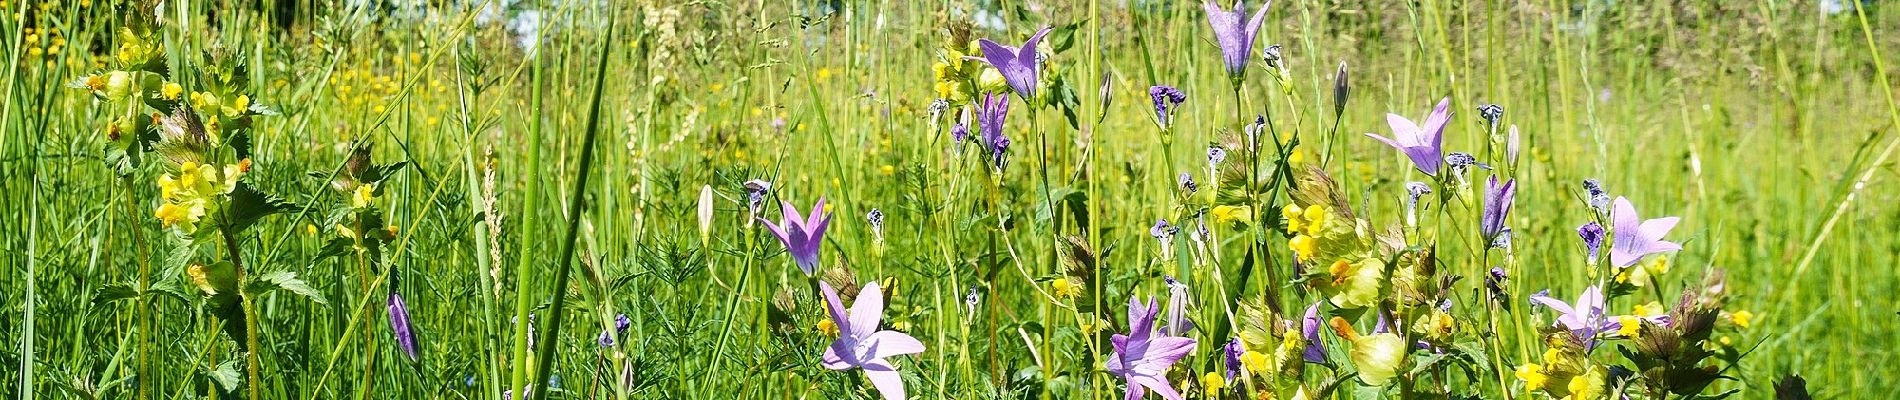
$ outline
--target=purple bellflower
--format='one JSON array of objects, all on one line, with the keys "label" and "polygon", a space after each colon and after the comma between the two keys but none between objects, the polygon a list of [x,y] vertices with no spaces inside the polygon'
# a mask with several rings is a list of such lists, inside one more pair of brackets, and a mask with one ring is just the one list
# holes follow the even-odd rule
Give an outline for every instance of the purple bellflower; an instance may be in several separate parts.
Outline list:
[{"label": "purple bellflower", "polygon": [[1263,18],[1271,3],[1262,6],[1248,19],[1244,1],[1236,1],[1232,10],[1224,10],[1212,0],[1205,0],[1203,4],[1209,24],[1213,31],[1223,56],[1224,64],[1231,80],[1237,82],[1244,77],[1255,38],[1263,22]]},{"label": "purple bellflower", "polygon": [[1043,37],[1054,28],[1046,27],[1033,34],[1021,47],[1013,47],[1002,45],[988,39],[979,39],[979,46],[983,53],[983,57],[965,56],[965,58],[986,63],[997,69],[1011,88],[1026,101],[1034,101],[1038,85],[1039,62],[1036,47]]},{"label": "purple bellflower", "polygon": [[1240,337],[1234,337],[1223,347],[1223,351],[1225,358],[1225,379],[1230,381],[1234,379],[1243,367],[1242,357],[1246,351]]},{"label": "purple bellflower", "polygon": [[1484,204],[1480,227],[1480,234],[1488,242],[1496,246],[1501,235],[1508,235],[1509,229],[1506,224],[1514,198],[1515,190],[1515,180],[1511,179],[1500,185],[1495,174],[1489,178],[1485,192]]},{"label": "purple bellflower", "polygon": [[995,167],[999,170],[1003,168],[1006,160],[1005,153],[1010,143],[1010,139],[1002,133],[1009,110],[1009,99],[1006,95],[1001,97],[986,92],[983,104],[976,116],[981,135],[982,144],[991,154]]},{"label": "purple bellflower", "polygon": [[403,353],[411,361],[418,360],[416,341],[406,304],[399,293],[391,292],[388,299],[387,309],[391,326],[397,339],[398,344]]},{"label": "purple bellflower", "polygon": [[825,199],[821,198],[813,207],[808,216],[801,216],[791,202],[782,202],[783,219],[777,225],[762,218],[759,219],[785,246],[799,268],[808,276],[814,273],[819,263],[819,253],[825,231],[831,219],[831,215],[824,212]]},{"label": "purple bellflower", "polygon": [[1149,389],[1170,400],[1183,400],[1182,395],[1171,386],[1166,377],[1167,369],[1194,350],[1197,344],[1194,339],[1155,334],[1155,318],[1159,311],[1152,297],[1145,306],[1139,299],[1131,296],[1129,303],[1128,318],[1130,330],[1129,334],[1116,334],[1111,337],[1114,355],[1106,361],[1105,366],[1110,373],[1125,380],[1127,389],[1124,400],[1140,400]]},{"label": "purple bellflower", "polygon": [[1388,113],[1387,117],[1389,126],[1393,132],[1393,137],[1389,138],[1371,133],[1365,135],[1379,140],[1399,150],[1410,158],[1420,171],[1431,176],[1437,176],[1442,162],[1442,135],[1451,115],[1449,108],[1450,99],[1446,96],[1425,119],[1423,127],[1400,115]]},{"label": "purple bellflower", "polygon": [[855,368],[863,369],[874,387],[887,399],[905,399],[905,391],[899,373],[885,358],[894,356],[921,353],[927,349],[920,341],[902,332],[878,329],[885,300],[876,281],[866,283],[850,309],[846,310],[835,289],[821,280],[820,287],[827,303],[829,316],[838,329],[838,337],[827,349],[822,359],[822,365],[827,369],[843,371]]},{"label": "purple bellflower", "polygon": [[1618,197],[1614,200],[1614,207],[1612,212],[1613,230],[1613,242],[1611,250],[1612,263],[1618,266],[1632,266],[1649,254],[1681,250],[1680,244],[1661,240],[1680,220],[1676,217],[1666,217],[1644,220],[1640,218],[1633,206],[1626,198]]},{"label": "purple bellflower", "polygon": [[1605,307],[1605,298],[1598,286],[1590,286],[1571,304],[1548,296],[1548,289],[1532,295],[1530,300],[1550,308],[1560,314],[1555,324],[1572,332],[1577,338],[1593,344],[1596,336],[1602,332],[1615,331],[1618,326],[1613,320],[1604,315]]},{"label": "purple bellflower", "polygon": [[1187,286],[1172,277],[1164,275],[1169,291],[1169,295],[1165,325],[1161,326],[1161,331],[1168,336],[1182,336],[1196,328],[1195,324],[1187,318],[1187,308],[1189,301],[1189,291]]},{"label": "purple bellflower", "polygon": [[1326,351],[1319,333],[1323,323],[1319,314],[1319,307],[1321,302],[1316,302],[1306,310],[1301,323],[1302,334],[1307,342],[1302,355],[1304,361],[1317,364],[1323,364],[1327,363]]}]

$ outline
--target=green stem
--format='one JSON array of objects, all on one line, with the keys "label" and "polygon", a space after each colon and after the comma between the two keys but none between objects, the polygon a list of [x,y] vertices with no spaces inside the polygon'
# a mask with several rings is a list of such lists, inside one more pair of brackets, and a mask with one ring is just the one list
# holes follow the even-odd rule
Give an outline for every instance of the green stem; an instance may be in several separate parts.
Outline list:
[{"label": "green stem", "polygon": [[[575,182],[567,209],[569,219],[561,254],[562,260],[556,270],[555,293],[550,318],[546,323],[547,327],[545,339],[541,342],[537,357],[539,362],[534,382],[545,382],[551,372],[555,348],[559,342],[560,323],[565,311],[566,288],[572,266],[586,192],[586,184],[590,174],[599,128],[601,97],[604,87],[606,67],[611,53],[614,31],[617,26],[617,13],[609,12],[608,26],[600,46],[595,83],[588,120],[582,144],[582,151],[578,166],[578,176]],[[545,400],[549,390],[539,390],[533,392],[535,400]]]}]

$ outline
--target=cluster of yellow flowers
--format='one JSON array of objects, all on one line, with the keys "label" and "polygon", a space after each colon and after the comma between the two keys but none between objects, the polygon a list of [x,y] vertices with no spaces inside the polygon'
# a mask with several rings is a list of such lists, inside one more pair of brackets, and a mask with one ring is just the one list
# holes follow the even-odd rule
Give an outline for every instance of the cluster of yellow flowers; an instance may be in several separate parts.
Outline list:
[{"label": "cluster of yellow flowers", "polygon": [[1287,233],[1296,235],[1288,241],[1290,247],[1302,261],[1311,261],[1317,253],[1317,238],[1327,227],[1328,217],[1326,208],[1322,205],[1315,204],[1304,208],[1294,204],[1288,204],[1282,211],[1282,215],[1286,220]]},{"label": "cluster of yellow flowers", "polygon": [[1515,371],[1516,378],[1526,383],[1526,391],[1545,390],[1551,397],[1577,399],[1594,399],[1603,397],[1606,379],[1606,372],[1600,365],[1592,364],[1585,368],[1585,357],[1578,349],[1568,348],[1554,348],[1546,350],[1542,358],[1543,363],[1527,363],[1519,366]]},{"label": "cluster of yellow flowers", "polygon": [[26,49],[28,57],[56,57],[66,45],[66,40],[60,33],[57,28],[25,28],[24,32],[23,45]]},{"label": "cluster of yellow flowers", "polygon": [[196,231],[196,224],[209,213],[217,210],[217,197],[232,192],[239,178],[250,169],[250,160],[244,159],[235,164],[219,166],[188,162],[180,163],[177,172],[160,177],[158,184],[163,202],[153,214],[164,226],[178,229],[181,233],[190,234]]}]

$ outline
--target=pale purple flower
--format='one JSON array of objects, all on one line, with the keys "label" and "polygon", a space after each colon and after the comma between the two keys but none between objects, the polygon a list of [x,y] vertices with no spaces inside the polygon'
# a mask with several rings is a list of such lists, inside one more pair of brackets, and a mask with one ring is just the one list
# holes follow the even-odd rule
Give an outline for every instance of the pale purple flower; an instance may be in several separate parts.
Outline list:
[{"label": "pale purple flower", "polygon": [[885,358],[894,356],[920,353],[926,350],[923,344],[913,337],[898,331],[878,330],[884,308],[884,298],[876,281],[866,283],[848,312],[833,287],[821,280],[819,284],[827,303],[829,316],[838,329],[838,338],[827,348],[821,363],[827,369],[842,371],[857,368],[863,369],[875,388],[887,399],[905,399],[903,384],[898,372]]},{"label": "pale purple flower", "polygon": [[1559,314],[1555,326],[1563,327],[1573,333],[1578,339],[1592,341],[1598,333],[1615,330],[1619,325],[1605,316],[1605,298],[1598,286],[1590,286],[1571,304],[1548,296],[1548,289],[1531,296],[1530,300],[1550,308]]},{"label": "pale purple flower", "polygon": [[1149,389],[1170,400],[1183,400],[1181,394],[1174,389],[1166,378],[1166,372],[1174,364],[1194,350],[1197,344],[1194,339],[1155,334],[1155,319],[1158,309],[1152,297],[1145,306],[1139,299],[1131,296],[1128,309],[1129,333],[1112,335],[1111,340],[1114,354],[1104,363],[1108,372],[1125,380],[1127,389],[1124,400],[1137,400],[1142,398]]},{"label": "pale purple flower", "polygon": [[1489,178],[1485,192],[1484,209],[1481,218],[1480,233],[1488,242],[1496,244],[1501,235],[1508,234],[1509,229],[1506,225],[1515,194],[1515,180],[1511,179],[1500,185],[1495,174]]},{"label": "pale purple flower", "polygon": [[1227,158],[1227,153],[1224,148],[1218,145],[1211,145],[1208,149],[1208,158],[1210,166],[1217,166]]},{"label": "pale purple flower", "polygon": [[1626,198],[1616,197],[1612,213],[1613,243],[1611,249],[1612,262],[1618,266],[1632,266],[1649,254],[1681,250],[1680,244],[1661,239],[1680,221],[1678,217],[1666,217],[1644,220],[1639,217],[1635,209]]},{"label": "pale purple flower", "polygon": [[1190,193],[1197,192],[1198,188],[1190,173],[1183,172],[1179,175],[1178,182],[1181,188],[1182,189]]},{"label": "pale purple flower", "polygon": [[1595,179],[1584,179],[1581,184],[1587,193],[1588,201],[1588,205],[1596,212],[1600,215],[1606,212],[1606,208],[1610,202],[1610,198],[1599,180]]},{"label": "pale purple flower", "polygon": [[1503,115],[1504,109],[1500,106],[1496,104],[1484,104],[1477,108],[1481,119],[1485,120],[1488,126],[1493,129],[1497,126]]},{"label": "pale purple flower", "polygon": [[763,206],[763,202],[765,198],[770,191],[772,184],[767,181],[757,179],[753,179],[742,183],[748,197],[748,206],[753,214],[757,214]]},{"label": "pale purple flower", "polygon": [[1258,9],[1251,18],[1247,18],[1245,2],[1237,0],[1231,10],[1224,10],[1212,0],[1205,0],[1203,4],[1209,24],[1213,31],[1222,53],[1225,66],[1231,80],[1238,82],[1245,74],[1255,38],[1263,22],[1264,15],[1270,6],[1270,1]]},{"label": "pale purple flower", "polygon": [[1599,256],[1602,243],[1606,232],[1603,226],[1597,222],[1592,221],[1577,228],[1578,233],[1588,251],[1589,258],[1593,264]]},{"label": "pale purple flower", "polygon": [[1480,162],[1473,156],[1467,153],[1459,152],[1453,152],[1446,155],[1445,160],[1445,164],[1453,169],[1453,171],[1464,171],[1466,167],[1476,166],[1488,170],[1493,168],[1490,165]]},{"label": "pale purple flower", "polygon": [[1450,99],[1446,96],[1425,119],[1423,127],[1411,120],[1396,114],[1387,113],[1388,124],[1393,132],[1393,137],[1389,138],[1371,133],[1365,135],[1379,140],[1399,150],[1411,159],[1419,170],[1427,175],[1436,176],[1442,162],[1442,133],[1449,121],[1451,114],[1449,110]]},{"label": "pale purple flower", "polygon": [[1302,334],[1307,343],[1301,357],[1307,362],[1319,364],[1327,363],[1326,351],[1320,335],[1320,330],[1323,323],[1320,317],[1319,310],[1320,302],[1315,302],[1306,311],[1301,324]]},{"label": "pale purple flower", "polygon": [[995,96],[990,93],[986,93],[983,103],[976,115],[979,128],[982,138],[983,144],[990,153],[994,164],[997,169],[1002,169],[1006,160],[1005,155],[1011,140],[1003,132],[1009,109],[1009,98],[1005,96]]},{"label": "pale purple flower", "polygon": [[388,297],[387,308],[390,324],[401,350],[410,361],[414,361],[418,359],[415,337],[406,304],[399,293],[391,292]]},{"label": "pale purple flower", "polygon": [[1408,226],[1416,225],[1418,200],[1424,196],[1432,193],[1431,187],[1427,183],[1416,181],[1406,182],[1407,195],[1406,206],[1406,217]]},{"label": "pale purple flower", "polygon": [[1020,47],[1012,47],[999,44],[986,38],[979,40],[979,46],[983,53],[983,57],[965,56],[965,58],[986,63],[997,69],[1014,91],[1026,101],[1035,100],[1038,84],[1039,62],[1041,61],[1036,50],[1037,44],[1054,27],[1045,27],[1035,33]]},{"label": "pale purple flower", "polygon": [[801,216],[791,202],[782,202],[783,217],[778,225],[759,217],[759,219],[785,246],[797,265],[808,277],[814,273],[819,263],[819,253],[821,249],[823,236],[831,218],[830,214],[824,212],[825,199],[822,197],[813,207],[808,216]]},{"label": "pale purple flower", "polygon": [[1164,127],[1172,125],[1172,115],[1186,99],[1185,94],[1174,87],[1162,85],[1156,85],[1150,87],[1150,94],[1155,110],[1158,123]]},{"label": "pale purple flower", "polygon": [[1489,293],[1491,298],[1505,309],[1509,309],[1510,304],[1507,300],[1507,295],[1502,287],[1508,277],[1506,271],[1500,267],[1493,267],[1485,277],[1484,283]]}]

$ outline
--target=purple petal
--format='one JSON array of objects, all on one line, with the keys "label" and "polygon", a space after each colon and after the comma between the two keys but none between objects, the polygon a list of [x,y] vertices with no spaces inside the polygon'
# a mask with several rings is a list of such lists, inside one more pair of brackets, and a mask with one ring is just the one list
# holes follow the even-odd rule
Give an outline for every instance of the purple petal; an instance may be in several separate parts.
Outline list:
[{"label": "purple petal", "polygon": [[1394,147],[1405,147],[1422,146],[1428,144],[1424,142],[1423,131],[1416,123],[1405,117],[1396,114],[1388,113],[1387,116],[1388,124],[1394,135]]},{"label": "purple petal", "polygon": [[884,306],[884,299],[878,284],[875,280],[865,284],[856,299],[850,310],[849,320],[854,337],[864,337],[876,332]]},{"label": "purple petal", "polygon": [[852,360],[845,358],[845,355],[852,353],[851,345],[841,335],[840,339],[834,340],[832,344],[827,347],[821,359],[821,365],[827,369],[840,371],[850,369],[855,366]]},{"label": "purple petal", "polygon": [[863,365],[864,372],[872,384],[886,400],[895,399],[901,400],[906,398],[904,386],[899,373],[893,367],[881,360],[874,360]]},{"label": "purple petal", "polygon": [[808,214],[804,220],[803,227],[809,230],[820,223],[821,216],[824,212],[826,200],[825,196],[821,196],[820,200],[812,207],[812,211]]},{"label": "purple petal", "polygon": [[869,336],[864,345],[870,348],[871,352],[865,358],[874,359],[881,359],[893,356],[922,353],[926,350],[925,346],[919,341],[913,337],[901,332],[900,331],[879,331]]},{"label": "purple petal", "polygon": [[1183,396],[1179,393],[1161,376],[1134,375],[1127,378],[1131,385],[1137,384],[1155,392],[1165,399],[1174,400],[1182,400]]},{"label": "purple petal", "polygon": [[1529,299],[1550,308],[1558,313],[1567,315],[1575,313],[1571,305],[1557,299],[1549,297],[1543,292],[1531,296]]},{"label": "purple petal", "polygon": [[850,325],[846,307],[844,306],[835,289],[826,282],[821,280],[819,286],[827,304],[827,311],[834,324],[840,332],[840,337],[852,337],[853,332]]}]

